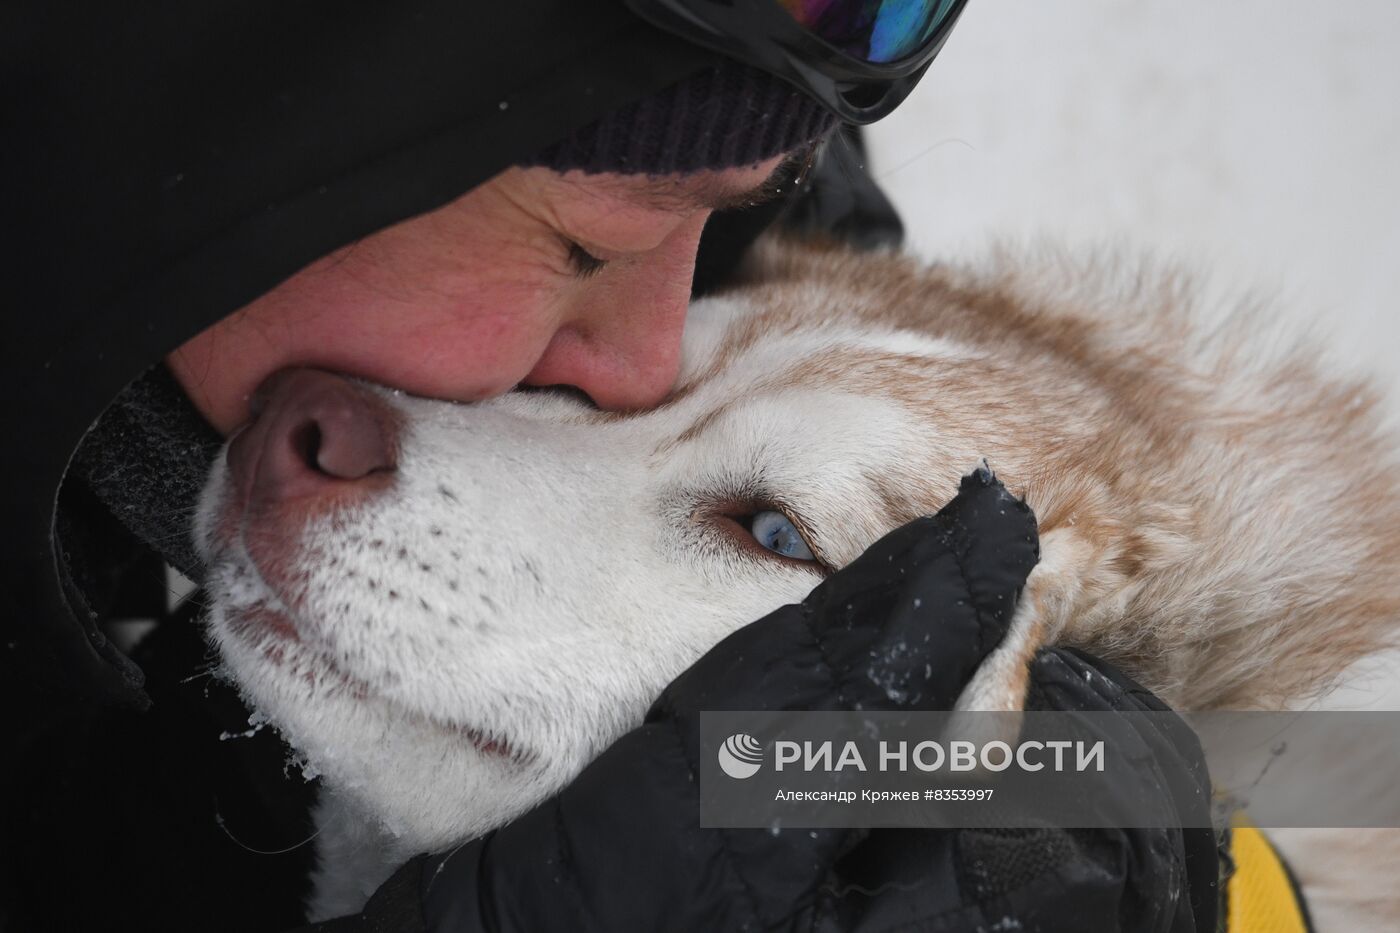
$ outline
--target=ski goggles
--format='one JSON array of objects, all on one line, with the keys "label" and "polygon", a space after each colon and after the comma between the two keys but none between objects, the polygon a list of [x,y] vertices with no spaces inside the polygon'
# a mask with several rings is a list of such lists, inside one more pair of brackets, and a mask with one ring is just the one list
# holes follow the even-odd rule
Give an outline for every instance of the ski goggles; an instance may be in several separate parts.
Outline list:
[{"label": "ski goggles", "polygon": [[946,41],[967,0],[623,0],[628,8],[651,24],[691,42],[772,73],[811,95],[847,123],[867,124],[885,116],[907,97]]}]

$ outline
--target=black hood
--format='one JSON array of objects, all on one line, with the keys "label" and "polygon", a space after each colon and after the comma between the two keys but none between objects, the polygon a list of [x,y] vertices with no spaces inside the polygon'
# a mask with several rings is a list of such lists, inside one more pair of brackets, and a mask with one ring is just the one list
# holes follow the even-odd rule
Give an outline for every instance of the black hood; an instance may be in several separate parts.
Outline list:
[{"label": "black hood", "polygon": [[105,640],[80,595],[72,591],[54,546],[56,490],[85,431],[118,390],[175,346],[263,293],[310,261],[387,225],[442,205],[506,167],[619,106],[654,92],[716,61],[714,56],[644,25],[615,0],[336,2],[188,2],[150,4],[8,4],[0,14],[5,196],[9,360],[4,365],[10,448],[18,461],[3,497],[10,604],[3,642],[5,683],[42,687],[47,694],[144,704],[140,671]]}]

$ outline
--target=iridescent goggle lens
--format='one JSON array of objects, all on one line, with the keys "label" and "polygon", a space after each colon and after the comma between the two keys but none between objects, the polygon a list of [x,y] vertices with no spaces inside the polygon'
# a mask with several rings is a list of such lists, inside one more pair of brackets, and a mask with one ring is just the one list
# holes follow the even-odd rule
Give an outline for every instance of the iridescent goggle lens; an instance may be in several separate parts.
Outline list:
[{"label": "iridescent goggle lens", "polygon": [[778,4],[798,23],[818,38],[851,57],[870,63],[895,62],[921,50],[948,18],[956,0],[777,0]]}]

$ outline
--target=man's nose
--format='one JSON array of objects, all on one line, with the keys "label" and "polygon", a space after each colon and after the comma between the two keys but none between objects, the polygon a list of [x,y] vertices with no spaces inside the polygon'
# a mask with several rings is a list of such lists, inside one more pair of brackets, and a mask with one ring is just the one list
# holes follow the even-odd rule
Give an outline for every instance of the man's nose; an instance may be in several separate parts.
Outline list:
[{"label": "man's nose", "polygon": [[689,301],[699,237],[705,219],[689,222],[656,251],[629,264],[626,268],[604,270],[573,302],[560,327],[524,381],[528,386],[567,385],[580,389],[604,410],[634,410],[650,408],[663,400],[673,388],[679,368],[681,342]]},{"label": "man's nose", "polygon": [[396,414],[373,393],[340,376],[325,371],[298,368],[279,371],[266,379],[253,398],[254,420],[231,441],[226,458],[234,484],[249,504],[274,504],[291,500],[341,495],[381,484],[392,475],[396,465]]}]

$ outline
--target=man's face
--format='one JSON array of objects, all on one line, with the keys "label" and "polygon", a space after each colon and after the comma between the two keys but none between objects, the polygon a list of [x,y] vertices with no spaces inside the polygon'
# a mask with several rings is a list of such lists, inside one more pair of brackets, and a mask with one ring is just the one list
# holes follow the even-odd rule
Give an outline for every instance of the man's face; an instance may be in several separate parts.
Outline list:
[{"label": "man's face", "polygon": [[663,398],[673,382],[700,234],[712,210],[755,202],[770,194],[787,173],[781,156],[755,166],[681,176],[648,177],[512,168],[439,210],[391,226],[316,261],[246,307],[190,339],[168,357],[169,367],[204,416],[225,435],[249,418],[248,397],[268,375],[288,365],[314,366],[344,372],[425,396],[468,401],[499,395],[518,384],[575,386],[608,410],[648,407]]}]

